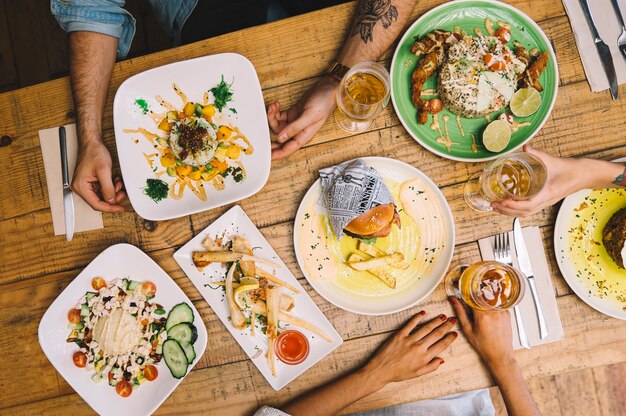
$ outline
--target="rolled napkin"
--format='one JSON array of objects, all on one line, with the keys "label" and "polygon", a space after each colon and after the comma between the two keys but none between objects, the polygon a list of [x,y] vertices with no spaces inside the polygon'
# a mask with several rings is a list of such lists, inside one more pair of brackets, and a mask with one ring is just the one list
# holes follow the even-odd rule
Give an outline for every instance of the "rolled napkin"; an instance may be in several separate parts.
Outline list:
[{"label": "rolled napkin", "polygon": [[[518,304],[530,346],[534,346],[554,342],[564,338],[564,333],[554,291],[544,250],[542,237],[538,227],[527,227],[522,229],[528,251],[538,293],[549,333],[544,340],[540,339],[539,324],[532,294],[528,286],[520,303]],[[483,260],[494,260],[494,237],[490,237],[479,240],[479,248]],[[515,317],[511,310],[511,322],[513,333],[513,343],[514,349],[521,349]],[[519,270],[519,266],[515,249],[513,233],[509,232],[509,237],[513,267]]]},{"label": "rolled napkin", "polygon": [[365,161],[360,159],[356,159],[323,169],[319,171],[323,196],[329,220],[337,239],[341,239],[344,233],[344,229],[349,222],[370,209],[380,205],[393,204],[394,200],[383,180],[375,169],[367,165]]},{"label": "rolled napkin", "polygon": [[[63,191],[59,135],[59,127],[55,127],[38,131],[45,172],[48,192],[49,203],[52,216],[54,235],[65,235],[65,223],[63,199]],[[75,233],[84,231],[103,228],[102,213],[94,210],[81,198],[73,193],[74,207]],[[68,163],[68,168],[71,182],[77,159],[78,148],[75,124],[65,125]]]},{"label": "rolled napkin", "polygon": [[[562,0],[570,21],[576,43],[586,75],[592,91],[597,92],[605,90],[609,88],[608,80],[599,56],[588,24],[583,13],[579,0]],[[617,40],[621,33],[621,27],[610,0],[598,0],[588,2],[595,21],[599,34],[610,50],[616,73],[618,84],[626,83],[626,61],[618,49]],[[622,6],[625,12],[626,7]]]}]

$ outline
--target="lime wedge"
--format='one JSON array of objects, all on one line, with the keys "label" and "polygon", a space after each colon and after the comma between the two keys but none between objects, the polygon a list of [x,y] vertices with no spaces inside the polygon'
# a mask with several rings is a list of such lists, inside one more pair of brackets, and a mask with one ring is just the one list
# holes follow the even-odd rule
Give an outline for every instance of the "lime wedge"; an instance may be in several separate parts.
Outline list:
[{"label": "lime wedge", "polygon": [[500,152],[506,148],[510,141],[511,135],[511,130],[508,124],[502,120],[495,120],[488,124],[483,133],[483,144],[488,151],[495,152]]},{"label": "lime wedge", "polygon": [[510,108],[513,114],[518,117],[527,117],[535,113],[539,108],[541,104],[541,97],[538,91],[532,87],[522,88],[515,92],[510,102]]}]

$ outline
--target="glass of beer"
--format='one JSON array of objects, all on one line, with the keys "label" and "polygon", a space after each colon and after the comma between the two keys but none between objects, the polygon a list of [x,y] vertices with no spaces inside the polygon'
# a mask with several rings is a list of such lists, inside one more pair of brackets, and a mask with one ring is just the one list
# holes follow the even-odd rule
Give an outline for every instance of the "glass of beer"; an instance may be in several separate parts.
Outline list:
[{"label": "glass of beer", "polygon": [[389,102],[390,92],[390,77],[388,72],[382,65],[372,62],[363,62],[355,65],[345,74],[337,91],[337,97],[338,109],[335,113],[335,119],[338,126],[343,130],[351,134],[362,132],[369,128],[374,118],[379,115]]},{"label": "glass of beer", "polygon": [[546,181],[546,167],[540,159],[528,152],[519,152],[503,156],[489,163],[482,172],[471,177],[464,186],[464,197],[467,204],[474,210],[484,212],[492,211],[491,202],[500,201],[505,199],[526,200],[536,196],[543,188]]},{"label": "glass of beer", "polygon": [[448,296],[456,296],[471,308],[484,311],[501,310],[506,310],[515,306],[521,301],[526,289],[526,278],[523,274],[512,267],[496,261],[482,261],[469,265],[465,264],[452,267],[445,277],[445,288]]}]

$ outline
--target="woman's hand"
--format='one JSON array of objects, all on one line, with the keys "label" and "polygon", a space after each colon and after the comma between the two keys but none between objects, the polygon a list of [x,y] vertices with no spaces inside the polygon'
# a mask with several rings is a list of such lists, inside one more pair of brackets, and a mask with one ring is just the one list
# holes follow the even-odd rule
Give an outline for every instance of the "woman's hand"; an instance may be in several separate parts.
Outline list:
[{"label": "woman's hand", "polygon": [[486,312],[473,309],[473,321],[469,316],[462,303],[457,297],[450,297],[449,300],[459,320],[462,330],[471,346],[475,349],[488,366],[492,366],[499,362],[503,362],[513,358],[512,338],[512,334],[509,311],[490,311]]},{"label": "woman's hand", "polygon": [[272,159],[281,159],[291,155],[305,144],[309,142],[336,108],[336,90],[339,82],[329,77],[325,76],[293,106],[288,110],[280,111],[280,103],[276,102],[268,106],[267,115],[271,130],[278,136],[277,141],[272,143]]},{"label": "woman's hand", "polygon": [[415,378],[434,371],[445,361],[437,355],[445,350],[458,337],[456,332],[449,332],[456,323],[456,318],[448,318],[443,314],[422,325],[418,326],[422,321],[426,313],[422,311],[412,317],[404,327],[397,331],[374,355],[361,371],[368,374],[368,379],[380,388],[389,383]]}]

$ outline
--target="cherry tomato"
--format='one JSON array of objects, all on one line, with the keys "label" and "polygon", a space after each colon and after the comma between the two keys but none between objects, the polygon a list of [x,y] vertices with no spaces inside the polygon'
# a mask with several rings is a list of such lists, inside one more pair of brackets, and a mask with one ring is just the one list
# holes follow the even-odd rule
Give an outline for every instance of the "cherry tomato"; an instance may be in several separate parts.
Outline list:
[{"label": "cherry tomato", "polygon": [[429,110],[432,114],[436,114],[441,111],[443,107],[442,102],[439,98],[433,98],[429,100]]},{"label": "cherry tomato", "polygon": [[494,59],[493,54],[489,53],[487,53],[484,57],[484,63],[489,67],[494,61]]},{"label": "cherry tomato", "polygon": [[133,388],[132,384],[128,381],[124,380],[120,380],[116,386],[116,393],[122,397],[127,397],[131,395]]},{"label": "cherry tomato", "polygon": [[82,318],[80,314],[80,310],[75,308],[72,308],[68,313],[68,321],[73,324],[76,324],[81,322]]},{"label": "cherry tomato", "polygon": [[154,297],[156,292],[156,288],[155,284],[149,281],[147,281],[142,284],[141,289],[142,292],[145,296],[150,297]]},{"label": "cherry tomato", "polygon": [[102,288],[106,287],[107,286],[106,282],[103,278],[99,277],[96,277],[92,279],[92,288],[97,291],[98,291]]},{"label": "cherry tomato", "polygon": [[80,368],[84,368],[86,366],[87,358],[85,354],[82,352],[78,351],[73,354],[73,361],[76,366]]},{"label": "cherry tomato", "polygon": [[148,365],[143,369],[143,373],[145,377],[148,381],[152,381],[156,379],[158,376],[158,372],[157,368],[153,365]]},{"label": "cherry tomato", "polygon": [[495,71],[500,71],[505,69],[506,67],[506,63],[501,61],[495,63],[488,67],[492,70]]},{"label": "cherry tomato", "polygon": [[511,38],[511,34],[509,29],[505,27],[500,27],[500,28],[496,30],[495,35],[497,37],[504,43],[508,43]]}]

